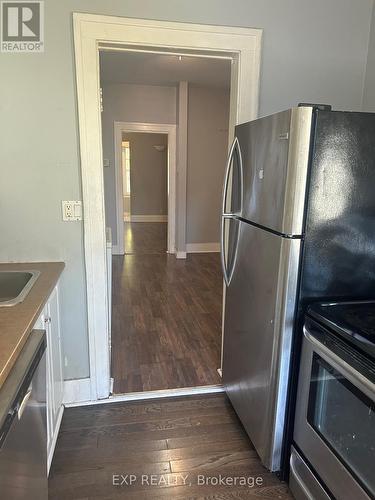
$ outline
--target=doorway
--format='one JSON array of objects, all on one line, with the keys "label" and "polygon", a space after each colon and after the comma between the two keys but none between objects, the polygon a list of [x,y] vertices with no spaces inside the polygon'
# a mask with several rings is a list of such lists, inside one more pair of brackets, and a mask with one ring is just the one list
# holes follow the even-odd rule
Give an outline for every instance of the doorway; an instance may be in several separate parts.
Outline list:
[{"label": "doorway", "polygon": [[122,184],[123,192],[123,218],[124,222],[131,222],[131,193],[130,170],[130,164],[131,160],[130,156],[130,142],[123,134],[121,141],[121,164],[122,178],[123,180]]},{"label": "doorway", "polygon": [[[114,127],[117,215],[116,250],[112,260],[112,349],[111,370],[114,394],[142,393],[152,391],[213,386],[220,384],[220,369],[222,284],[219,250],[221,197],[228,145],[231,63],[229,59],[206,58],[121,51],[106,51],[100,54],[100,70],[103,100],[102,123],[104,156],[110,158],[107,134]],[[105,169],[105,202],[107,223],[113,232],[111,181],[113,169]],[[177,161],[178,177],[168,161],[170,129],[178,126],[177,149],[180,154]],[[184,240],[184,256],[176,255],[173,245],[166,244],[174,220],[180,246]],[[182,203],[179,191],[174,197],[170,192],[171,178],[177,178],[180,186],[185,173],[186,194]],[[138,121],[145,117],[149,119],[161,118],[175,122],[169,126],[151,123],[140,125]],[[115,121],[132,117],[135,121],[131,123]],[[171,200],[175,200],[178,214],[176,218]]]},{"label": "doorway", "polygon": [[[209,26],[120,18],[83,14],[74,14],[74,30],[80,135],[83,197],[85,212],[85,222],[84,226],[86,269],[88,312],[88,329],[90,364],[90,397],[94,400],[108,397],[110,393],[110,362],[107,285],[105,220],[104,216],[103,161],[101,136],[98,55],[99,47],[136,47],[140,50],[182,54],[193,53],[208,57],[223,55],[232,59],[229,137],[233,137],[234,124],[257,117],[258,101],[261,38],[262,30],[216,26]],[[76,391],[81,391],[80,385],[78,380]]]},{"label": "doorway", "polygon": [[[103,111],[103,152],[109,156],[113,143],[114,155],[114,174],[106,168],[104,176],[106,219],[106,225],[116,229],[116,239],[112,252],[116,255],[124,255],[126,251],[126,238],[125,229],[129,227],[123,222],[146,222],[155,222],[164,223],[164,227],[167,231],[166,252],[175,253],[176,198],[176,154],[177,144],[175,124],[128,122],[112,120],[116,115],[110,114],[107,120]],[[137,199],[132,201],[136,203],[131,214],[132,182],[131,164],[133,159],[131,142],[133,142],[136,163],[141,164],[141,169],[137,169],[133,181],[136,190],[133,194]],[[157,175],[151,164],[153,157],[156,161]],[[113,190],[106,189],[106,185],[114,183]],[[129,142],[129,147],[124,149],[123,142]],[[166,202],[162,207],[160,200],[162,196]],[[147,186],[146,190],[142,189],[143,182]],[[133,136],[133,141],[125,140]],[[108,137],[106,132],[113,131]],[[149,174],[143,171],[148,168]],[[123,156],[128,154],[128,160]],[[104,102],[106,93],[104,91]],[[109,204],[108,199],[112,200]]]},{"label": "doorway", "polygon": [[141,254],[167,253],[168,213],[168,134],[132,133],[122,132],[122,147],[121,164],[123,184],[123,200],[124,244],[125,255]]}]

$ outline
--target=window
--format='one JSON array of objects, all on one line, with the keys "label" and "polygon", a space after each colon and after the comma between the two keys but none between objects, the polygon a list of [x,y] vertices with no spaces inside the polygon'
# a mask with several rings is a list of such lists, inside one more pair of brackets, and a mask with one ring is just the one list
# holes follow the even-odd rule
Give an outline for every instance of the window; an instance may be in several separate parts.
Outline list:
[{"label": "window", "polygon": [[122,156],[123,178],[123,190],[124,196],[130,196],[130,142],[128,141],[122,141]]}]

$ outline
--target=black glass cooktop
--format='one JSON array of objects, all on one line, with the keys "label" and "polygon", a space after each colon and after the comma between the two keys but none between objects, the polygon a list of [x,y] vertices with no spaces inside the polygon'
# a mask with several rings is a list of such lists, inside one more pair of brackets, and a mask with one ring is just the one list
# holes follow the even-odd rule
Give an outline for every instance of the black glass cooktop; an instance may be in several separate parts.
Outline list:
[{"label": "black glass cooktop", "polygon": [[362,301],[360,302],[326,303],[312,304],[308,309],[308,314],[321,323],[327,326],[334,332],[347,341],[354,347],[360,350],[375,360],[375,301]]}]

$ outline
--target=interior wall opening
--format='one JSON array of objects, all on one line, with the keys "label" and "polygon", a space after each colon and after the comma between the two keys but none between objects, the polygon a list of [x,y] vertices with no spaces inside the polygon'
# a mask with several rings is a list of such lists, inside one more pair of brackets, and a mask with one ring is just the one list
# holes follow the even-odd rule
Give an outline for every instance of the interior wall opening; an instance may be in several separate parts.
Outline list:
[{"label": "interior wall opening", "polygon": [[[111,373],[113,380],[113,393],[118,394],[217,385],[222,381],[220,377],[223,285],[220,264],[220,213],[222,188],[229,138],[231,60],[117,51],[113,53],[107,50],[100,55],[103,103],[102,126],[104,164],[110,166],[104,172],[106,223],[111,230],[115,249],[112,258]],[[170,207],[171,179],[168,134],[135,130],[139,123],[149,129],[168,124],[176,128],[176,183],[174,211],[175,247],[171,253],[167,238],[171,219]],[[122,122],[124,128],[117,135],[121,153],[116,155],[116,131]],[[115,175],[117,158],[120,163],[121,179]],[[181,188],[181,179],[185,175],[185,193]],[[119,230],[119,216],[124,230],[122,236]],[[126,123],[131,123],[134,129],[126,130]],[[117,210],[120,199],[123,211]],[[178,247],[182,239],[185,247]]]},{"label": "interior wall opening", "polygon": [[130,171],[130,164],[131,160],[130,155],[130,142],[123,135],[121,147],[122,149],[121,162],[123,182],[122,184],[123,190],[123,210],[124,222],[130,222],[131,210],[131,194]]},{"label": "interior wall opening", "polygon": [[124,221],[124,255],[139,254],[166,253],[168,249],[167,237],[168,231],[168,135],[164,134],[132,132],[132,133],[122,132],[122,165]]}]

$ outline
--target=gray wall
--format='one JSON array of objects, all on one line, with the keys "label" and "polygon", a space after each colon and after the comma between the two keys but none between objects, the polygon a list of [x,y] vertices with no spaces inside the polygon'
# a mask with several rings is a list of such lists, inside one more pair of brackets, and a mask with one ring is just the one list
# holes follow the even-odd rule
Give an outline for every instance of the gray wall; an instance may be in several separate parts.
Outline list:
[{"label": "gray wall", "polygon": [[45,0],[45,54],[0,54],[1,77],[0,82],[1,101],[0,106],[0,239],[0,260],[65,260],[67,265],[62,282],[63,351],[66,357],[65,378],[77,378],[89,375],[82,223],[61,223],[61,199],[77,199],[81,197],[78,131],[72,28],[72,11],[166,20],[264,28],[264,35],[260,101],[260,113],[264,114],[286,108],[300,100],[329,102],[337,108],[359,109],[361,105],[371,12],[372,0],[191,0],[187,2],[167,0]]},{"label": "gray wall", "polygon": [[187,174],[187,243],[204,243],[219,242],[220,220],[220,209],[222,190],[228,143],[229,107],[229,91],[217,90],[209,88],[189,87],[188,110],[188,151]]},{"label": "gray wall", "polygon": [[[167,215],[168,211],[167,200],[167,152],[168,136],[164,134],[142,133],[123,134],[123,139],[130,141],[131,167],[130,171],[131,187],[131,215]],[[153,147],[155,145],[164,145],[166,149],[160,152]]]},{"label": "gray wall", "polygon": [[373,8],[370,39],[367,62],[365,84],[363,98],[363,111],[375,112],[375,8]]},{"label": "gray wall", "polygon": [[114,163],[114,148],[113,125],[114,121],[133,122],[166,123],[176,124],[176,87],[118,84],[103,85],[103,103],[104,109],[102,117],[103,157],[110,160],[110,167],[104,168],[105,203],[106,211],[106,224],[112,228],[113,243],[117,244],[116,207],[115,195],[116,191]]}]

